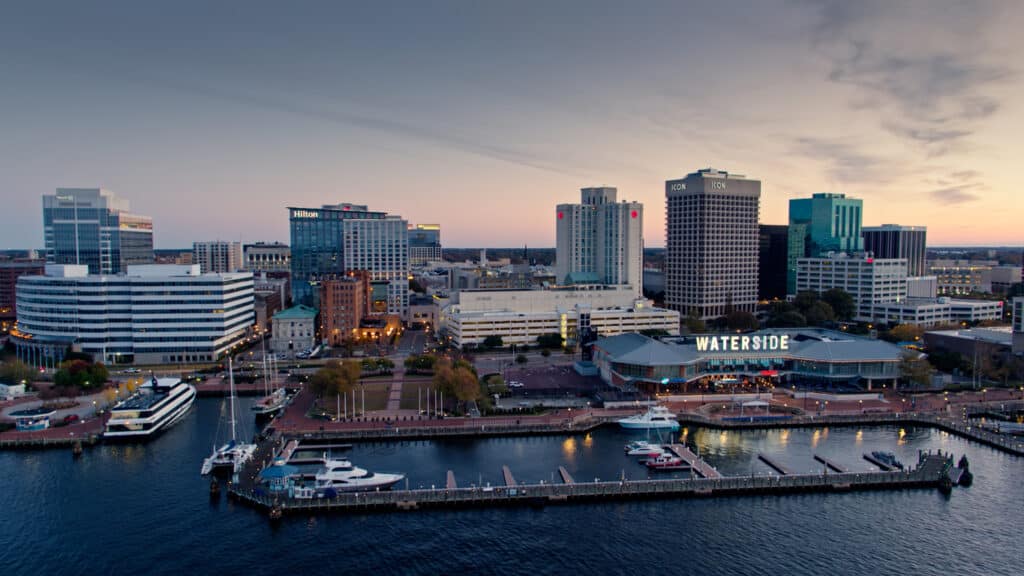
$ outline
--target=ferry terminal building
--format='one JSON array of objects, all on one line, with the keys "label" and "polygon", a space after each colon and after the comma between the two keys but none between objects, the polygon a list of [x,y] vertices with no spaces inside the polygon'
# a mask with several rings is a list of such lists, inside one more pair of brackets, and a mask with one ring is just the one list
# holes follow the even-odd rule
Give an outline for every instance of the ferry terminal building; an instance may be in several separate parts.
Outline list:
[{"label": "ferry terminal building", "polygon": [[617,387],[632,385],[645,392],[714,392],[796,385],[838,390],[870,390],[888,386],[895,387],[899,374],[899,364],[906,350],[890,343],[837,331],[812,328],[764,329],[744,334],[703,334],[656,339],[634,333],[603,338],[594,343],[593,358],[603,380]]}]

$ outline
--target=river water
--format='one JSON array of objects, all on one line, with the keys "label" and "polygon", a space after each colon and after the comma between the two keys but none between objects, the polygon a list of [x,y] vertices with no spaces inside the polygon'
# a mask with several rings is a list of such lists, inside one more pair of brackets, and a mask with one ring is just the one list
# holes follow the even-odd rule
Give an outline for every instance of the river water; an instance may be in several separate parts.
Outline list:
[{"label": "river water", "polygon": [[[357,515],[291,516],[273,525],[262,512],[208,497],[208,483],[197,472],[223,422],[226,403],[219,399],[199,399],[194,410],[178,425],[150,443],[139,445],[105,445],[88,450],[76,461],[68,450],[0,453],[0,503],[0,574],[125,574],[239,573],[526,574],[776,574],[1024,574],[1024,461],[934,430],[881,427],[724,432],[702,429],[685,429],[680,435],[725,475],[767,474],[771,470],[756,457],[763,451],[797,472],[819,472],[823,466],[812,459],[815,452],[856,470],[873,469],[860,454],[879,449],[894,451],[906,464],[916,463],[918,450],[939,449],[970,457],[975,486],[955,489],[949,499],[932,490],[673,500],[554,506],[538,509],[493,509]],[[625,441],[644,437],[605,427],[587,435],[357,444],[347,455],[356,465],[378,472],[404,472],[410,487],[443,485],[447,470],[454,470],[459,485],[502,483],[501,466],[507,464],[519,482],[557,481],[557,466],[565,466],[577,480],[643,478],[649,473],[621,451]]]}]

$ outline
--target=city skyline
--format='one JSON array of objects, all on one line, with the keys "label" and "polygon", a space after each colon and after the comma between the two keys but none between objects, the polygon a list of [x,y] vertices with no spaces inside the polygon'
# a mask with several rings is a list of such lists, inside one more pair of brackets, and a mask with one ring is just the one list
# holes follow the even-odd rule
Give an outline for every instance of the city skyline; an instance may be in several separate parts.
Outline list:
[{"label": "city skyline", "polygon": [[245,9],[177,5],[155,19],[131,4],[112,11],[70,4],[57,12],[29,5],[12,7],[0,27],[0,116],[5,126],[0,164],[7,212],[0,247],[42,248],[41,197],[60,187],[103,187],[130,201],[134,210],[153,217],[156,248],[186,248],[199,239],[288,241],[288,205],[367,204],[415,222],[439,222],[448,247],[556,245],[551,206],[574,202],[580,188],[605,185],[648,207],[643,233],[647,247],[665,246],[665,183],[706,166],[755,176],[763,182],[761,223],[786,223],[788,200],[828,191],[864,199],[863,225],[927,225],[929,245],[1020,245],[1013,201],[1024,179],[1013,167],[1015,126],[1024,125],[1019,93],[1024,85],[1014,60],[1023,42],[1012,31],[1024,8],[1011,4],[779,2],[701,6],[649,4],[644,12],[609,4],[474,6],[451,4],[401,7],[333,6],[284,13],[251,2]]}]

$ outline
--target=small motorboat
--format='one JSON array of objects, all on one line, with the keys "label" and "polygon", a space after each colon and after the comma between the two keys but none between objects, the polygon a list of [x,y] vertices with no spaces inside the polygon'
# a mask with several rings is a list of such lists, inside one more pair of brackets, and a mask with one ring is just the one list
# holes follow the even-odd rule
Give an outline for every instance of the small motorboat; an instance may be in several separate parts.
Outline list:
[{"label": "small motorboat", "polygon": [[655,457],[647,460],[645,464],[649,469],[656,470],[675,470],[688,469],[689,467],[683,459],[671,453],[663,453]]},{"label": "small motorboat", "polygon": [[665,449],[659,445],[646,441],[634,441],[636,442],[631,442],[625,446],[626,455],[631,456],[640,456],[653,457],[664,453]]}]

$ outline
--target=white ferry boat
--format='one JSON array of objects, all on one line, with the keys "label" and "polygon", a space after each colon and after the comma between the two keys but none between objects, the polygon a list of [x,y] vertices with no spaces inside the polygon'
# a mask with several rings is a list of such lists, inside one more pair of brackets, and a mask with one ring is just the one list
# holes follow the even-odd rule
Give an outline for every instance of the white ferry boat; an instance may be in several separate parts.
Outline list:
[{"label": "white ferry boat", "polygon": [[142,386],[135,394],[114,406],[104,432],[104,439],[145,439],[151,437],[168,428],[181,419],[192,406],[196,397],[195,387],[175,378],[164,378],[158,379],[154,377],[149,384]]}]

